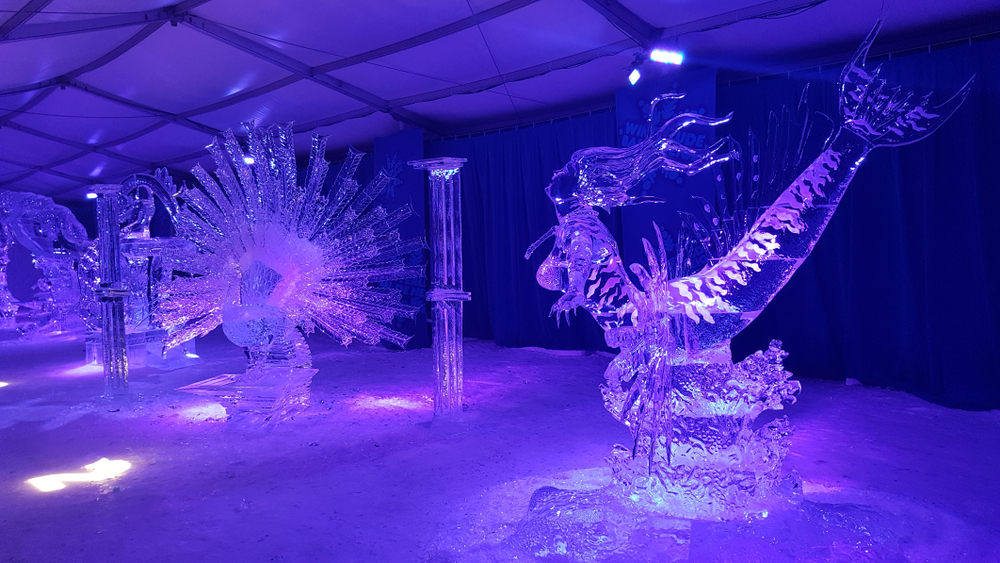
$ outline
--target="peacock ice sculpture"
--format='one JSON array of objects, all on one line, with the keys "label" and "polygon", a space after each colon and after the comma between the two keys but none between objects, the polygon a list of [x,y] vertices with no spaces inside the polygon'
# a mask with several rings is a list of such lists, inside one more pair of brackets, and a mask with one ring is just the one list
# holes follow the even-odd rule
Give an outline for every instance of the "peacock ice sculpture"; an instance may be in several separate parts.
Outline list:
[{"label": "peacock ice sculpture", "polygon": [[405,266],[402,256],[425,246],[420,238],[401,240],[396,227],[413,213],[409,205],[390,211],[371,204],[391,179],[382,172],[362,189],[353,177],[363,154],[352,149],[329,190],[323,188],[330,164],[324,159],[326,139],[315,135],[303,184],[298,183],[291,125],[277,125],[266,128],[248,126],[247,149],[242,148],[231,130],[207,147],[216,165],[214,178],[199,165],[191,171],[202,187],[182,190],[174,220],[176,235],[190,240],[198,250],[192,254],[174,256],[174,275],[159,287],[154,313],[164,325],[176,327],[166,344],[167,348],[221,326],[227,337],[247,351],[248,367],[243,374],[219,376],[181,389],[220,399],[235,410],[271,418],[292,412],[303,404],[314,371],[304,335],[320,328],[346,346],[356,339],[372,346],[384,340],[402,347],[409,338],[388,326],[395,315],[414,316],[416,308],[401,304],[398,290],[373,285],[382,281],[423,276],[423,266]]},{"label": "peacock ice sculpture", "polygon": [[[928,98],[887,87],[878,70],[868,71],[863,62],[878,30],[878,24],[843,70],[840,82],[840,122],[811,155],[816,157],[793,176],[786,163],[766,170],[768,163],[798,162],[803,144],[770,140],[763,152],[753,137],[747,152],[727,138],[704,150],[689,149],[673,139],[674,134],[692,124],[715,126],[728,120],[685,114],[671,119],[646,141],[625,149],[598,147],[577,151],[566,166],[556,172],[546,190],[557,212],[558,224],[547,234],[555,239],[554,248],[536,272],[541,286],[564,293],[551,310],[557,316],[583,306],[605,330],[608,345],[621,350],[606,370],[602,391],[607,409],[631,431],[633,444],[615,447],[611,460],[615,487],[621,497],[651,511],[686,518],[731,519],[764,510],[779,489],[781,464],[787,450],[790,427],[785,417],[755,429],[751,423],[766,409],[781,409],[801,388],[782,367],[780,341],[736,364],[732,360],[729,341],[757,316],[809,255],[866,155],[874,148],[914,143],[930,135],[955,112],[970,90],[970,83],[946,103],[934,108]],[[772,203],[719,214],[705,201],[705,218],[686,217],[687,233],[679,242],[677,256],[668,256],[659,228],[655,228],[656,244],[643,239],[648,265],[630,265],[639,283],[630,280],[612,235],[598,217],[597,210],[644,202],[628,193],[646,173],[662,168],[689,174],[735,166],[741,171],[730,175],[748,195],[783,177],[792,176]],[[692,263],[690,250],[699,246],[709,254],[708,263]],[[533,506],[547,506],[543,499],[533,499]]]}]

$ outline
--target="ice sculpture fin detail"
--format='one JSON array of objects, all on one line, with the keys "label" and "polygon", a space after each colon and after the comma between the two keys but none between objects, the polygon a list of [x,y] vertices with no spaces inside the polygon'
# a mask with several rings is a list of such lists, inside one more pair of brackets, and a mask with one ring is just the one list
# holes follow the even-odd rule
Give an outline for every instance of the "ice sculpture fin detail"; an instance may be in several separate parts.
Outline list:
[{"label": "ice sculpture fin detail", "polygon": [[844,68],[840,80],[840,100],[841,116],[846,126],[874,146],[894,146],[910,144],[922,140],[935,131],[960,107],[970,92],[974,76],[950,99],[936,107],[929,107],[930,93],[926,94],[915,103],[911,103],[915,93],[903,91],[900,87],[887,88],[885,80],[879,77],[881,66],[872,71],[867,70],[864,63],[870,48],[882,25],[880,19],[850,61]]}]

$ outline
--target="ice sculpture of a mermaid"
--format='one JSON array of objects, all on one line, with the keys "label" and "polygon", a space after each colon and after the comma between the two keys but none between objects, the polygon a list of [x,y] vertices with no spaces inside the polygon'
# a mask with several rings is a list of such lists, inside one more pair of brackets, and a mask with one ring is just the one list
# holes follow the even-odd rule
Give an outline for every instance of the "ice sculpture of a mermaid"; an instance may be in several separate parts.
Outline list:
[{"label": "ice sculpture of a mermaid", "polygon": [[793,400],[800,387],[782,367],[780,342],[734,365],[729,340],[752,321],[783,286],[812,250],[862,161],[874,147],[913,143],[931,134],[957,109],[969,91],[969,84],[942,106],[929,108],[929,99],[887,88],[877,72],[864,69],[864,59],[878,29],[877,25],[842,73],[840,87],[841,123],[819,155],[789,186],[701,270],[685,276],[669,264],[661,241],[658,249],[643,239],[649,266],[631,265],[639,285],[630,282],[612,235],[600,221],[596,209],[639,203],[627,193],[645,173],[661,168],[691,174],[737,156],[728,138],[701,152],[688,149],[670,139],[677,130],[694,123],[712,125],[724,122],[693,115],[677,115],[643,143],[627,149],[594,148],[578,151],[547,188],[560,222],[550,232],[556,245],[536,274],[541,286],[564,293],[551,310],[557,317],[579,307],[586,308],[605,330],[607,343],[621,351],[608,367],[603,392],[606,408],[628,427],[635,441],[631,447],[617,446],[611,459],[615,483],[633,501],[658,512],[688,518],[741,518],[764,507],[778,483],[790,428],[784,417],[754,431],[750,423],[765,409],[780,409],[783,401]]}]

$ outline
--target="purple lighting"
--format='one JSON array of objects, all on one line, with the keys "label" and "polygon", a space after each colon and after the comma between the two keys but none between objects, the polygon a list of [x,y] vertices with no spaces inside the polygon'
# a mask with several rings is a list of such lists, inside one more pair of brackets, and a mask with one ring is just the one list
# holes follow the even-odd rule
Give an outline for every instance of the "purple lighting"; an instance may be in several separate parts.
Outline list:
[{"label": "purple lighting", "polygon": [[1000,563],[1000,166],[1000,0],[903,1],[865,55],[881,2],[826,0],[694,2],[689,0],[482,0],[358,2],[248,0],[5,0],[0,9],[0,563],[932,563]]}]

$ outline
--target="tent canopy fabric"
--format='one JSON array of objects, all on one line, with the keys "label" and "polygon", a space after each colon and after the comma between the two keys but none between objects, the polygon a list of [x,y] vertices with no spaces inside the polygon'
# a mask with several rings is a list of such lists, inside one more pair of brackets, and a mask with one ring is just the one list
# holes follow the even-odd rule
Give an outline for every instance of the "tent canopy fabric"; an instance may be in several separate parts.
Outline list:
[{"label": "tent canopy fabric", "polygon": [[[397,0],[381,2],[319,2],[263,0],[0,0],[0,189],[26,190],[64,199],[82,199],[90,184],[116,182],[128,175],[158,167],[185,172],[205,156],[204,146],[226,128],[240,133],[242,123],[294,122],[298,149],[307,153],[311,134],[328,135],[331,152],[344,151],[348,145],[368,147],[373,139],[409,127],[422,127],[433,139],[542,120],[612,105],[614,90],[626,84],[627,69],[639,55],[657,46],[682,51],[688,64],[717,67],[722,80],[771,74],[844,59],[879,17],[882,3],[872,0],[721,0],[716,2],[619,0]],[[1000,10],[995,0],[913,1],[889,9],[880,43],[884,52],[1000,31]],[[646,62],[643,72],[670,72],[653,64]]]}]

